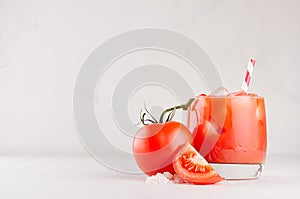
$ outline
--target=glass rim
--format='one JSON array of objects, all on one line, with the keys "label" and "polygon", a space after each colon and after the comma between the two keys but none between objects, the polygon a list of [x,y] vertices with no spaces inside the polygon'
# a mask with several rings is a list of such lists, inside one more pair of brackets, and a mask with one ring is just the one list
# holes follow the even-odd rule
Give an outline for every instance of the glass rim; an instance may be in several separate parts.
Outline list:
[{"label": "glass rim", "polygon": [[200,98],[220,98],[224,99],[229,98],[233,98],[248,99],[250,98],[255,99],[262,99],[264,100],[265,98],[261,96],[251,96],[247,95],[243,96],[229,95],[221,96],[223,95],[217,96],[219,95],[213,96],[209,95],[205,96],[203,95],[199,95],[195,97],[195,99]]}]

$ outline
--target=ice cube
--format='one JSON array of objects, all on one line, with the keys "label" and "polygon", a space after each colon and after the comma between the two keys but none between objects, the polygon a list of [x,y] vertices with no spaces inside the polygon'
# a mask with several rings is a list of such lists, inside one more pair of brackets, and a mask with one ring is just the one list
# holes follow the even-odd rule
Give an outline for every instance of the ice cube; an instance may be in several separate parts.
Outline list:
[{"label": "ice cube", "polygon": [[217,88],[213,93],[212,91],[211,96],[225,96],[229,94],[229,92],[226,88],[222,87]]},{"label": "ice cube", "polygon": [[234,96],[248,96],[253,97],[257,97],[259,96],[255,93],[247,93],[244,91],[235,91],[237,92],[228,93],[230,94],[226,95],[227,97]]},{"label": "ice cube", "polygon": [[248,94],[246,92],[242,91],[235,91],[237,92],[232,92],[227,95],[227,97],[234,96],[245,96]]},{"label": "ice cube", "polygon": [[253,97],[259,97],[258,94],[254,93],[249,93],[246,95]]}]

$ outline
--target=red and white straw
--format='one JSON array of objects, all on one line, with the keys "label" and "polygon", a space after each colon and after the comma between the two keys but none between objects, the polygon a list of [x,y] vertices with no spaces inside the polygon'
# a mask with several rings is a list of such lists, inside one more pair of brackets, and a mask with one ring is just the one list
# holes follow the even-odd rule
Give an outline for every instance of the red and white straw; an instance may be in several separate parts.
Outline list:
[{"label": "red and white straw", "polygon": [[252,74],[256,60],[252,59],[250,59],[247,66],[247,70],[245,78],[242,84],[242,90],[245,92],[247,92],[250,82],[252,75]]}]

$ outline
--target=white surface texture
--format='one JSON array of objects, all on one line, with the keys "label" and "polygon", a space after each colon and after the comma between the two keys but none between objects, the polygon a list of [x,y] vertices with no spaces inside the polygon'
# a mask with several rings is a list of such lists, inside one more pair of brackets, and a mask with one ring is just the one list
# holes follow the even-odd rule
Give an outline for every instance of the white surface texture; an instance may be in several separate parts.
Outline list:
[{"label": "white surface texture", "polygon": [[[68,0],[64,1],[52,0],[0,0],[0,199],[19,198],[37,199],[70,198],[205,198],[288,198],[299,198],[300,176],[300,127],[299,123],[300,103],[299,81],[300,45],[300,0],[189,0],[105,0]],[[145,176],[123,174],[106,168],[87,156],[77,136],[73,117],[72,100],[74,87],[79,70],[90,53],[98,46],[113,36],[122,32],[145,27],[164,28],[182,33],[196,42],[205,49],[215,64],[224,82],[224,86],[232,90],[240,89],[248,59],[252,57],[257,60],[249,91],[256,92],[265,97],[266,101],[268,126],[268,159],[265,171],[259,180],[228,181],[212,186],[168,185],[148,185],[144,183]],[[190,82],[198,82],[194,79]]]},{"label": "white surface texture", "polygon": [[216,185],[205,185],[169,184],[145,184],[146,175],[129,175],[110,170],[100,165],[91,158],[79,156],[2,156],[0,159],[0,173],[1,177],[0,182],[1,189],[0,194],[0,198],[11,199],[9,198],[51,199],[56,198],[73,199],[86,198],[90,199],[97,198],[126,198],[130,199],[141,198],[145,199],[162,198],[227,198],[231,199],[236,198],[250,199],[257,198],[271,199],[294,198],[299,198],[300,175],[298,171],[300,165],[299,156],[272,156],[268,158],[267,164],[265,170],[260,178],[256,180],[224,181]]},{"label": "white surface texture", "polygon": [[300,39],[300,2],[296,0],[281,1],[277,0],[242,0],[210,0],[202,1],[194,0],[190,1],[178,0],[150,0],[144,1],[134,0],[124,1],[120,0],[100,1],[69,1],[46,0],[40,1],[0,0],[0,153],[17,154],[21,153],[30,154],[57,153],[80,154],[84,153],[76,136],[72,110],[72,98],[75,81],[81,66],[89,54],[99,45],[113,36],[122,32],[145,27],[153,27],[164,28],[180,32],[191,38],[205,49],[215,64],[224,81],[224,86],[232,90],[240,89],[248,59],[252,57],[258,59],[249,90],[263,95],[266,99],[268,122],[269,153],[299,153],[300,141],[298,114],[300,110],[300,94],[298,86]]}]

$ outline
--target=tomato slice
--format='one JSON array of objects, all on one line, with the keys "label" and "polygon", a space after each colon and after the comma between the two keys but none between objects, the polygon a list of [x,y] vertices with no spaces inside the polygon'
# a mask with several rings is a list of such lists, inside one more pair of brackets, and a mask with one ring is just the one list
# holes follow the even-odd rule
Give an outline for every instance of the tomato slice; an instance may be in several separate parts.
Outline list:
[{"label": "tomato slice", "polygon": [[214,125],[210,122],[206,120],[203,123],[203,125],[199,125],[194,131],[193,133],[194,139],[193,145],[195,149],[196,150],[203,156],[205,157],[213,148],[217,142],[220,136],[220,135]]},{"label": "tomato slice", "polygon": [[224,180],[208,163],[189,143],[187,143],[181,147],[175,157],[173,164],[174,169],[178,176],[187,181],[194,184],[214,184],[223,180]]}]

